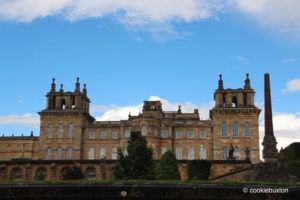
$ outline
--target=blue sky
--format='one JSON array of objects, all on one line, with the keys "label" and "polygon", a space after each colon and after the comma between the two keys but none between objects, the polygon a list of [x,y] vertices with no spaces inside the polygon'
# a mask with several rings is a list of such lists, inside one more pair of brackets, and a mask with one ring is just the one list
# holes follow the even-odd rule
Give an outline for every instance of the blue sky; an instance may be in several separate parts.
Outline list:
[{"label": "blue sky", "polygon": [[275,129],[278,138],[285,142],[280,144],[284,146],[293,141],[300,141],[300,110],[299,106],[300,90],[300,71],[299,67],[300,51],[300,16],[297,12],[300,8],[295,0],[279,1],[262,0],[246,1],[238,0],[218,1],[192,0],[182,1],[174,0],[150,1],[146,0],[142,2],[133,0],[127,2],[106,0],[102,2],[73,0],[58,0],[39,2],[32,0],[16,0],[10,1],[0,0],[0,67],[1,71],[0,88],[2,92],[0,103],[0,134],[11,135],[29,134],[31,129],[38,135],[38,117],[36,113],[46,106],[45,94],[49,91],[52,77],[56,78],[57,86],[63,82],[65,90],[74,90],[76,77],[80,77],[80,81],[87,84],[88,94],[92,102],[92,113],[100,119],[115,119],[124,118],[130,109],[135,113],[140,109],[141,101],[149,99],[162,99],[168,109],[176,109],[177,104],[183,104],[185,111],[190,111],[195,107],[202,109],[206,117],[213,100],[213,93],[216,88],[219,74],[223,74],[225,88],[234,88],[243,87],[246,72],[250,74],[251,84],[256,91],[256,101],[258,106],[263,107],[263,77],[265,72],[270,72]]}]

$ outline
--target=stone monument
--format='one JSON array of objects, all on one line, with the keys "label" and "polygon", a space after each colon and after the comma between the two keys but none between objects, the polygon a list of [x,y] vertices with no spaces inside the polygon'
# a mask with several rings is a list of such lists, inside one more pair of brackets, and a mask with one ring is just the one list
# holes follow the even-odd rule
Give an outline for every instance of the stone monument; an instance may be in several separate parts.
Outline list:
[{"label": "stone monument", "polygon": [[267,72],[264,77],[265,93],[265,133],[264,138],[262,143],[263,147],[263,154],[264,162],[254,165],[253,172],[252,170],[251,180],[257,181],[257,180],[261,181],[282,182],[296,182],[298,178],[290,174],[288,168],[287,164],[284,160],[278,161],[278,151],[276,147],[277,142],[276,141],[273,130],[272,114],[271,97],[270,82],[270,78]]}]

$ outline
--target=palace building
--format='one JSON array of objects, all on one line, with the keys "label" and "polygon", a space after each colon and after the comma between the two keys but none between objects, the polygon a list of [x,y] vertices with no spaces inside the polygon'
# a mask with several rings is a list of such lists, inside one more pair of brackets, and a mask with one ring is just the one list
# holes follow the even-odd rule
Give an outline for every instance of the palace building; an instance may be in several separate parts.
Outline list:
[{"label": "palace building", "polygon": [[[0,174],[2,180],[21,178],[33,179],[38,170],[46,173],[48,178],[59,179],[61,171],[73,165],[81,166],[89,174],[86,176],[103,177],[99,164],[104,157],[106,162],[112,166],[117,157],[117,149],[120,148],[126,155],[126,149],[131,132],[138,130],[147,140],[148,144],[153,150],[155,159],[159,159],[169,149],[175,154],[177,159],[182,161],[196,159],[219,160],[227,160],[229,149],[232,143],[234,150],[234,160],[246,160],[246,149],[250,150],[250,158],[252,163],[260,162],[259,139],[259,126],[258,122],[260,111],[254,104],[255,91],[251,87],[248,73],[243,88],[233,89],[224,89],[221,74],[219,79],[218,86],[214,93],[215,106],[210,111],[210,117],[207,121],[200,119],[198,109],[195,109],[193,113],[182,113],[180,105],[176,111],[163,111],[161,101],[144,101],[142,113],[136,116],[129,115],[127,120],[115,121],[96,121],[89,111],[91,100],[88,98],[86,84],[81,91],[79,78],[77,78],[74,92],[64,91],[62,84],[57,92],[54,78],[50,89],[46,96],[47,102],[46,108],[40,111],[40,136],[0,137]],[[23,162],[13,162],[17,159],[26,161]]]}]

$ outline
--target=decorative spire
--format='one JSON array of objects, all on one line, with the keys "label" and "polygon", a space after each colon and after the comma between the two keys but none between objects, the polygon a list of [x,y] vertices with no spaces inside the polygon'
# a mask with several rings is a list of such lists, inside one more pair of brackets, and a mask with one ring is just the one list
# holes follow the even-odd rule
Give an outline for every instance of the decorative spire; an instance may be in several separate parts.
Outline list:
[{"label": "decorative spire", "polygon": [[251,89],[250,82],[249,75],[247,72],[245,82],[244,89],[248,90]]},{"label": "decorative spire", "polygon": [[56,89],[55,78],[52,78],[52,81],[50,93],[55,93],[56,91]]},{"label": "decorative spire", "polygon": [[87,97],[85,96],[87,96],[87,91],[86,84],[84,84],[83,92],[83,96]]},{"label": "decorative spire", "polygon": [[79,77],[77,77],[77,80],[75,90],[76,93],[80,93],[80,86]]},{"label": "decorative spire", "polygon": [[64,92],[63,88],[63,84],[60,84],[60,93],[63,93]]},{"label": "decorative spire", "polygon": [[218,90],[224,90],[223,85],[222,74],[219,75],[220,78],[219,79]]}]

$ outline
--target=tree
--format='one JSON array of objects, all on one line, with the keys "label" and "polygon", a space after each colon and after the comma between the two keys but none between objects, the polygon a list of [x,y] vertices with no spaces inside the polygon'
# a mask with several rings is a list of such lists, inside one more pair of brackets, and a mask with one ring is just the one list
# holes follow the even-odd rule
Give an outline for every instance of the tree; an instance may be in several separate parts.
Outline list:
[{"label": "tree", "polygon": [[179,169],[178,171],[178,166],[176,158],[174,154],[169,150],[166,152],[165,152],[160,160],[158,165],[156,169],[156,179],[161,180],[179,180],[181,179]]},{"label": "tree", "polygon": [[83,175],[80,168],[78,167],[71,167],[73,168],[69,168],[63,172],[62,177],[63,180],[76,180],[83,179]]},{"label": "tree", "polygon": [[154,168],[153,153],[151,148],[147,147],[147,142],[145,138],[141,136],[140,132],[132,132],[130,138],[128,142],[128,148],[127,146],[128,155],[123,155],[122,151],[118,148],[118,157],[114,172],[114,177],[117,179],[154,179]]}]

